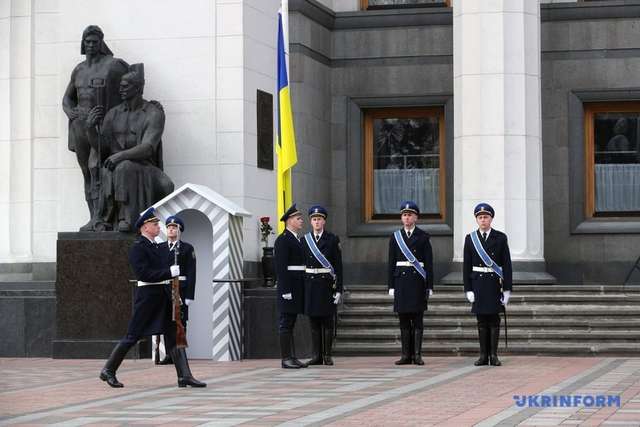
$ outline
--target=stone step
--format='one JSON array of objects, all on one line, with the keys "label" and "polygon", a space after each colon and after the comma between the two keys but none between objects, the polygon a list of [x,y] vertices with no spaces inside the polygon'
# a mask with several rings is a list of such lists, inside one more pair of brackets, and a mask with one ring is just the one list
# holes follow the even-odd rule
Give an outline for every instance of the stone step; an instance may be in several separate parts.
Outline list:
[{"label": "stone step", "polygon": [[[500,356],[507,354],[548,355],[578,355],[582,356],[601,355],[623,355],[636,356],[640,351],[640,343],[634,342],[568,343],[546,342],[529,343],[521,340],[509,340],[509,349],[504,349],[504,340],[501,336],[498,352]],[[367,343],[343,340],[345,341],[336,341],[334,348],[334,353],[339,356],[364,355],[368,356],[381,355],[400,355],[400,343]],[[478,355],[478,342],[448,342],[444,341],[428,342],[423,343],[423,354],[442,355]]]},{"label": "stone step", "polygon": [[[592,318],[577,318],[565,316],[561,317],[536,317],[534,322],[531,318],[516,317],[508,319],[509,327],[517,327],[543,329],[556,329],[569,327],[575,330],[605,329],[609,330],[630,329],[640,329],[640,319],[632,318],[618,318],[612,319]],[[338,325],[340,329],[359,328],[371,328],[398,327],[398,320],[394,317],[350,317],[344,318],[340,317]],[[462,317],[424,317],[425,328],[446,328],[459,327],[476,329],[477,323],[475,316],[469,315]]]},{"label": "stone step", "polygon": [[[515,293],[511,295],[510,304],[521,303],[573,303],[577,304],[584,303],[606,304],[621,303],[629,300],[629,296],[621,293],[595,294],[551,294],[547,295],[526,293],[528,294]],[[344,305],[373,304],[393,304],[393,297],[383,294],[363,293],[347,295],[344,300]],[[429,298],[429,305],[444,303],[457,304],[469,304],[464,293],[440,295],[442,294],[435,294]],[[640,293],[637,298],[640,300]]]},{"label": "stone step", "polygon": [[[635,316],[640,317],[640,306],[633,305],[615,306],[587,305],[577,305],[573,306],[561,305],[515,305],[509,305],[508,312],[509,317],[567,316],[578,317],[600,317],[604,316],[619,317]],[[360,317],[376,317],[380,316],[391,317],[398,316],[392,310],[392,306],[375,306],[361,306],[354,308],[342,309],[339,314],[339,318]],[[427,317],[450,316],[470,316],[470,306],[431,305],[425,315]]]},{"label": "stone step", "polygon": [[[634,285],[625,286],[621,285],[522,285],[515,287],[514,293],[519,292],[551,294],[558,293],[593,293],[602,294],[614,292],[623,293],[640,293],[640,286]],[[353,284],[347,286],[347,292],[355,293],[364,292],[374,292],[387,293],[387,289],[386,285],[373,285]],[[434,287],[435,293],[450,293],[463,292],[463,288],[462,284],[450,285],[445,285],[439,284]]]},{"label": "stone step", "polygon": [[[593,341],[606,342],[622,342],[631,341],[636,342],[640,341],[640,329],[630,330],[604,330],[578,331],[570,329],[544,330],[534,329],[509,328],[509,340],[519,340],[533,342],[543,341],[560,343],[567,342],[589,342]],[[392,342],[399,342],[401,332],[397,328],[353,329],[339,328],[337,337],[341,340],[353,341]],[[427,329],[424,332],[425,341],[462,341],[477,342],[478,336],[477,330],[469,329]]]},{"label": "stone step", "polygon": [[4,282],[0,283],[0,298],[35,298],[40,297],[55,298],[55,281],[29,281],[25,282],[15,281],[10,282]]}]

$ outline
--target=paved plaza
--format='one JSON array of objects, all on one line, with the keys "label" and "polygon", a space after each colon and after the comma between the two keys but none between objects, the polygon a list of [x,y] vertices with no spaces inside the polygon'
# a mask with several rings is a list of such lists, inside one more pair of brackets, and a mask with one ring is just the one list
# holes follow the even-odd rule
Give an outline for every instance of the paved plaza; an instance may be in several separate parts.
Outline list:
[{"label": "paved plaza", "polygon": [[[148,360],[126,360],[117,375],[126,387],[112,390],[97,378],[102,360],[0,359],[0,425],[116,426],[120,425],[223,426],[296,426],[319,425],[344,426],[511,426],[515,425],[530,426],[640,426],[640,358],[504,356],[502,367],[473,367],[473,357],[427,357],[425,367],[396,367],[390,357],[356,358],[336,358],[336,367],[313,367],[302,370],[282,370],[277,360],[257,360],[217,363],[195,360],[191,364],[196,377],[209,383],[205,389],[177,388],[173,366],[155,366]],[[606,396],[620,403],[596,407],[586,398],[587,404],[543,406],[543,396],[582,396]],[[525,405],[517,405],[514,396],[529,396]]]}]

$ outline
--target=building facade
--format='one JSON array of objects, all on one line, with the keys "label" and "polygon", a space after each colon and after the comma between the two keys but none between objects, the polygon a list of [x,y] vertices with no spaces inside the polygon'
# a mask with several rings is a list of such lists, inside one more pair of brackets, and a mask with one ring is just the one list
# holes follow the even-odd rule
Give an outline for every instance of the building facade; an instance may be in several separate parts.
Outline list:
[{"label": "building facade", "polygon": [[[458,270],[464,235],[473,228],[472,204],[483,199],[497,208],[495,227],[508,233],[517,270],[548,273],[564,284],[594,283],[621,284],[640,252],[640,0],[547,2],[516,0],[481,2],[364,2],[356,0],[289,0],[290,79],[299,162],[293,172],[294,198],[303,209],[318,202],[330,210],[328,227],[342,238],[347,284],[383,283],[388,236],[396,226],[399,200],[414,198],[423,210],[422,227],[432,234],[437,280]],[[255,273],[260,257],[258,217],[269,216],[275,221],[275,172],[259,162],[258,91],[275,94],[277,0],[192,1],[178,7],[172,2],[10,1],[1,3],[0,136],[3,160],[0,214],[11,232],[0,244],[0,260],[6,272],[19,265],[54,266],[57,231],[74,231],[87,220],[80,172],[74,155],[67,150],[67,122],[60,103],[72,69],[80,60],[80,37],[87,24],[99,24],[114,55],[130,63],[144,62],[147,76],[145,98],[161,101],[167,114],[164,141],[165,170],[178,187],[186,182],[207,185],[255,215],[244,222],[245,270]]]}]

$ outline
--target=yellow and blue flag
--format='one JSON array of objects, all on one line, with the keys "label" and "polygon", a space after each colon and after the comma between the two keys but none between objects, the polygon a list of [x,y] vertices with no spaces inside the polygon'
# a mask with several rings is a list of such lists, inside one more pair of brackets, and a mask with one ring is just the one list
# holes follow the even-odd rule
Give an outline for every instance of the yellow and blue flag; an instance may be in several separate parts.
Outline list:
[{"label": "yellow and blue flag", "polygon": [[[291,170],[297,162],[297,157],[294,126],[288,79],[286,52],[282,13],[278,13],[277,74],[278,93],[277,108],[277,127],[278,131],[276,148],[277,160],[277,215],[279,219],[293,202],[292,179]],[[284,231],[284,223],[278,222],[278,232]]]}]

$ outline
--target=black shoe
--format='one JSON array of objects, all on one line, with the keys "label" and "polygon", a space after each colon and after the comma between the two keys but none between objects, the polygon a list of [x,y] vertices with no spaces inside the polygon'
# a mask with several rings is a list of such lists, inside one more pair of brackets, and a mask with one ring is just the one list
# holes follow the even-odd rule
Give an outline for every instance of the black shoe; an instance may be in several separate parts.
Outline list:
[{"label": "black shoe", "polygon": [[323,353],[324,365],[330,366],[334,365],[332,357],[333,333],[334,333],[333,328],[325,328],[323,331]]},{"label": "black shoe", "polygon": [[489,362],[488,357],[489,333],[489,329],[484,326],[478,326],[478,333],[480,349],[480,356],[474,363],[475,366],[481,366],[488,365]]},{"label": "black shoe", "polygon": [[411,342],[410,329],[401,329],[401,341],[402,355],[400,359],[395,362],[396,365],[404,365],[412,363],[411,352],[410,353]]},{"label": "black shoe", "polygon": [[318,365],[323,365],[322,350],[322,328],[317,329],[312,327],[311,330],[311,336],[313,356],[312,359],[307,362],[307,366]]},{"label": "black shoe", "polygon": [[412,360],[411,358],[402,356],[399,360],[395,361],[395,365],[407,365],[412,364]]},{"label": "black shoe", "polygon": [[157,365],[172,365],[173,363],[173,361],[169,355],[167,354],[164,359],[158,362]]},{"label": "black shoe", "polygon": [[129,345],[119,343],[114,348],[112,352],[100,373],[99,378],[103,381],[107,382],[108,385],[115,388],[121,388],[125,386],[116,379],[116,372],[119,367],[120,366],[130,347]]},{"label": "black shoe", "polygon": [[281,363],[281,367],[284,369],[300,369],[300,367],[299,365],[294,363],[293,360],[293,358],[288,358],[286,359],[282,359]]},{"label": "black shoe", "polygon": [[500,366],[502,365],[497,355],[497,350],[499,339],[499,330],[500,332],[499,326],[495,327],[490,327],[490,351],[489,362],[491,366]]},{"label": "black shoe", "polygon": [[422,358],[421,353],[423,341],[423,329],[415,329],[413,336],[414,340],[413,342],[414,344],[413,363],[417,365],[424,365],[424,362]]},{"label": "black shoe", "polygon": [[107,382],[108,385],[114,388],[120,388],[124,387],[124,385],[118,381],[115,375],[115,372],[110,371],[105,368],[103,368],[100,373],[99,378],[103,381]]},{"label": "black shoe", "polygon": [[307,368],[308,366],[307,364],[294,357],[291,358],[292,363],[296,364],[299,368]]},{"label": "black shoe", "polygon": [[170,353],[175,365],[178,378],[177,382],[179,387],[184,387],[188,386],[195,387],[206,387],[206,383],[201,382],[195,379],[192,374],[189,367],[185,349],[183,348],[173,348]]}]

